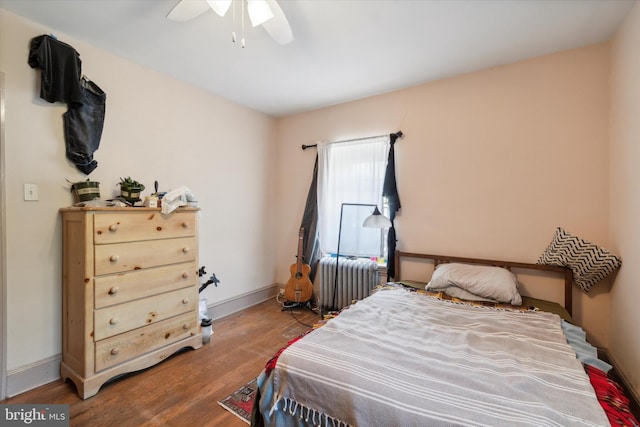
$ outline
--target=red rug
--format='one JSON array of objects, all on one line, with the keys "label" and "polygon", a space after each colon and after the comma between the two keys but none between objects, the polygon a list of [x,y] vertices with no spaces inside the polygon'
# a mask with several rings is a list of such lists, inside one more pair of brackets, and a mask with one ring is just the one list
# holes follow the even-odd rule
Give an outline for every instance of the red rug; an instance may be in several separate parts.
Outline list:
[{"label": "red rug", "polygon": [[255,378],[233,393],[217,403],[238,417],[248,424],[250,424],[251,415],[254,401],[257,389],[257,385],[256,378]]}]

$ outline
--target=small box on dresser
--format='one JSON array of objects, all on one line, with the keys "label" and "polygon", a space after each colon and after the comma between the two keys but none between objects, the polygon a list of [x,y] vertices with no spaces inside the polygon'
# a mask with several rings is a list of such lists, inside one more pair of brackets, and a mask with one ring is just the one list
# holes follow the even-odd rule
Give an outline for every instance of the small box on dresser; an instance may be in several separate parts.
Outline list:
[{"label": "small box on dresser", "polygon": [[162,215],[159,208],[72,208],[61,209],[63,224],[63,320],[61,377],[74,382],[80,396],[84,399],[95,395],[104,383],[116,376],[150,367],[185,347],[200,348],[202,344],[198,313],[198,249],[197,208],[182,208],[168,215]]}]

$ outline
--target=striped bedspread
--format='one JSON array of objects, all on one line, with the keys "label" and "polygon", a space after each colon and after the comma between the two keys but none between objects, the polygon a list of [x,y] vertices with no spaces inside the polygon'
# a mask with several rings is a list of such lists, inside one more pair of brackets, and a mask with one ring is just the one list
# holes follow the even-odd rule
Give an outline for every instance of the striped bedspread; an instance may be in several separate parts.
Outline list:
[{"label": "striped bedspread", "polygon": [[275,368],[268,377],[261,377],[261,411],[267,425],[438,426],[509,426],[520,425],[543,426],[609,426],[607,417],[599,404],[585,371],[564,338],[559,316],[542,312],[511,312],[444,301],[424,295],[397,289],[381,291],[343,311],[339,316],[290,346],[280,355]]}]

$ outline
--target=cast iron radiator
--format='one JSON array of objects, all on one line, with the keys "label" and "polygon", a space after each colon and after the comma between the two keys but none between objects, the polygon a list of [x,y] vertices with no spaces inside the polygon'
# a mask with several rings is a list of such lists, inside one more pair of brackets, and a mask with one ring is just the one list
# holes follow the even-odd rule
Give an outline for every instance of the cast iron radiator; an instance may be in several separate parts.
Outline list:
[{"label": "cast iron radiator", "polygon": [[[336,297],[336,309],[340,309],[352,303],[353,300],[359,300],[368,296],[370,292],[379,282],[379,276],[377,263],[369,260],[355,260],[340,258],[338,266],[338,277]],[[322,309],[332,309],[334,298],[333,294],[334,288],[334,280],[336,272],[336,257],[323,257],[319,263],[320,269],[320,304]]]}]

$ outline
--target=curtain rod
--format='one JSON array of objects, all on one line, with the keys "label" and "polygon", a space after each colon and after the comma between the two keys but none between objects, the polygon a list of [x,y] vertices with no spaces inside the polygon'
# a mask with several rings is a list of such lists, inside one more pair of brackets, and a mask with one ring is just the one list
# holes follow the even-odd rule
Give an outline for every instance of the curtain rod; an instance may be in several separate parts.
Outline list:
[{"label": "curtain rod", "polygon": [[[340,141],[336,141],[333,143],[339,143],[348,142],[359,141],[372,138],[381,137],[389,135],[389,134],[383,134],[385,135],[381,135],[370,137],[366,137],[347,140]],[[308,145],[304,145],[304,144],[301,146],[302,150],[306,150],[308,148],[313,148],[317,147],[318,144]],[[394,134],[390,135],[396,135],[397,138],[402,138],[404,135],[402,131],[399,131]]]}]

